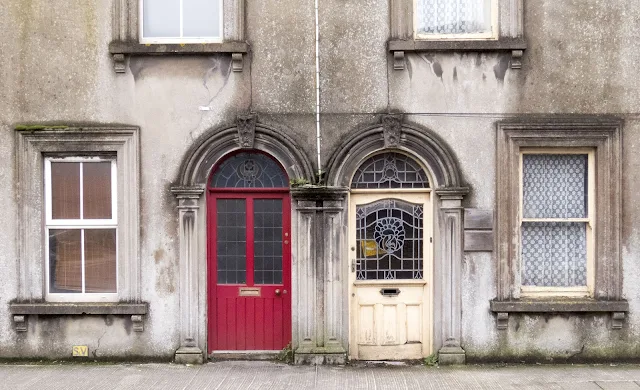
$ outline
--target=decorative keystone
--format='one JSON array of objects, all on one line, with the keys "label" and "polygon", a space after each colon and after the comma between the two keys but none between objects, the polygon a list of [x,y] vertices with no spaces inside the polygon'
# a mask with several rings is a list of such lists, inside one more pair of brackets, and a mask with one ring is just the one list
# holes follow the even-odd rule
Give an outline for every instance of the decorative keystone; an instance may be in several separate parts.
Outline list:
[{"label": "decorative keystone", "polygon": [[383,127],[383,132],[385,148],[395,148],[399,147],[402,130],[402,118],[403,118],[401,114],[389,114],[382,116],[381,120]]},{"label": "decorative keystone", "polygon": [[236,120],[236,124],[238,132],[238,138],[239,146],[244,149],[252,149],[254,146],[256,124],[257,122],[257,116],[253,113],[247,113],[243,114],[238,114]]}]

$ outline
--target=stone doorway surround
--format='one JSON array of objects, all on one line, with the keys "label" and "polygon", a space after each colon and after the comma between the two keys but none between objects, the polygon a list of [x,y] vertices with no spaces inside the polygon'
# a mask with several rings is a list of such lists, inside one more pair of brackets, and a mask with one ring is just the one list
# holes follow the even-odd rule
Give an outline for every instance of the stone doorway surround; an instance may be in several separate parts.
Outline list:
[{"label": "stone doorway surround", "polygon": [[[305,269],[323,273],[325,279],[314,277],[304,281],[308,289],[315,289],[311,299],[305,299],[305,312],[314,315],[300,316],[300,325],[310,335],[301,337],[301,342],[296,350],[296,362],[334,362],[341,347],[348,346],[349,329],[348,264],[347,231],[348,189],[354,173],[363,160],[373,154],[385,151],[401,151],[408,154],[423,164],[429,172],[434,194],[434,277],[433,350],[438,351],[440,364],[465,364],[465,353],[461,344],[461,268],[463,253],[463,214],[462,200],[469,190],[462,184],[462,178],[456,159],[446,144],[430,131],[416,125],[403,122],[403,116],[398,114],[382,115],[380,123],[353,132],[353,136],[339,145],[327,164],[327,186],[324,190],[325,194],[318,194],[315,206],[310,201],[312,191],[302,191],[292,193],[294,199],[298,199],[298,208],[317,213],[315,223],[304,222],[303,226],[323,226],[324,233],[315,232],[315,241],[323,244],[309,246],[314,249],[307,264],[316,264]],[[300,267],[304,256],[299,256]]]},{"label": "stone doorway surround", "polygon": [[[404,123],[400,115],[382,115],[380,123],[353,132],[353,136],[340,145],[328,161],[326,182],[322,185],[305,185],[291,189],[292,205],[292,343],[296,363],[342,363],[346,361],[349,342],[348,252],[347,237],[349,184],[357,166],[369,155],[387,150],[403,151],[419,161],[428,169],[434,194],[434,350],[438,351],[440,364],[465,363],[465,353],[461,346],[461,267],[463,251],[463,215],[462,200],[469,190],[463,186],[457,162],[446,144],[429,131],[413,124]],[[227,154],[239,149],[257,149],[267,152],[281,163],[290,178],[300,182],[314,183],[313,167],[309,159],[291,137],[275,127],[258,122],[255,114],[239,115],[235,124],[206,132],[188,151],[181,167],[179,178],[171,190],[178,202],[180,265],[180,346],[175,355],[175,361],[181,363],[202,363],[206,357],[207,329],[206,198],[204,194],[211,167]]]},{"label": "stone doorway surround", "polygon": [[[181,167],[179,177],[171,191],[177,199],[177,209],[179,224],[179,264],[180,346],[175,355],[175,362],[197,364],[202,363],[207,356],[207,271],[206,198],[204,194],[208,177],[213,166],[229,153],[242,149],[256,149],[266,152],[276,159],[285,169],[289,178],[303,179],[311,181],[313,177],[313,169],[310,161],[296,142],[284,132],[272,126],[258,122],[255,113],[238,115],[235,124],[210,130],[198,139],[186,154]],[[295,271],[291,278],[296,278]]]}]

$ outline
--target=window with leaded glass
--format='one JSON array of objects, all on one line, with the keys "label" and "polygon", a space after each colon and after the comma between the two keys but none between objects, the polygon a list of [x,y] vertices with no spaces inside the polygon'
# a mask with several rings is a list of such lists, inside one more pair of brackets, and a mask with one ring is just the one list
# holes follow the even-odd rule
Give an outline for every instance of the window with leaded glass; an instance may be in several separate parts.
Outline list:
[{"label": "window with leaded glass", "polygon": [[410,157],[400,153],[385,153],[375,155],[365,160],[356,171],[351,184],[351,189],[400,189],[423,188],[429,188],[429,181],[425,171],[417,162]]},{"label": "window with leaded glass", "polygon": [[356,243],[357,247],[356,280],[366,280],[423,279],[423,259],[424,235],[423,222],[424,206],[420,204],[415,204],[397,199],[382,199],[369,204],[356,206]]},{"label": "window with leaded glass", "polygon": [[289,184],[287,175],[279,164],[271,158],[261,153],[254,153],[242,152],[234,155],[223,161],[212,176],[210,183],[210,187],[221,188],[288,188]]},{"label": "window with leaded glass", "polygon": [[418,38],[489,38],[495,36],[496,14],[495,0],[415,0],[415,12],[416,34]]},{"label": "window with leaded glass", "polygon": [[113,300],[117,298],[117,217],[116,164],[115,160],[101,157],[80,157],[76,158],[45,158],[46,249],[47,273],[47,299],[52,300]]},{"label": "window with leaded glass", "polygon": [[593,153],[589,151],[538,151],[533,150],[521,153],[522,180],[521,203],[521,276],[523,293],[536,293],[552,291],[573,292],[577,294],[586,293],[590,290],[592,275],[591,265],[593,238],[593,195]]}]

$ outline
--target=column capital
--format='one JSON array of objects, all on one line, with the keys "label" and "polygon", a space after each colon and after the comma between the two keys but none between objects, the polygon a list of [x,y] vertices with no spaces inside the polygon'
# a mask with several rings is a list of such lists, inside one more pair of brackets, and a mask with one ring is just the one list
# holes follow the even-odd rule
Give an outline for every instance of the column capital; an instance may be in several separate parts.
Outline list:
[{"label": "column capital", "polygon": [[442,199],[453,200],[458,199],[462,200],[469,192],[469,187],[442,187],[435,190],[435,193]]},{"label": "column capital", "polygon": [[171,192],[175,195],[177,199],[199,199],[204,191],[204,185],[198,186],[175,186],[171,187]]}]

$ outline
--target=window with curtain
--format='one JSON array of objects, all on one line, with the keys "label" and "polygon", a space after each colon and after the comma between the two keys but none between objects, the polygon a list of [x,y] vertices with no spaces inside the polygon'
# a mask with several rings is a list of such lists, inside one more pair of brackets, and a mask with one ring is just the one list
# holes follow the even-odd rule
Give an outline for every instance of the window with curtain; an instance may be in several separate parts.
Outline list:
[{"label": "window with curtain", "polygon": [[88,300],[95,301],[117,299],[117,258],[116,165],[115,160],[99,157],[93,158],[83,157],[81,158],[45,158],[46,243],[47,279],[47,299],[64,301],[69,300]]},{"label": "window with curtain", "polygon": [[222,38],[222,0],[140,0],[141,20],[141,43],[195,43],[220,42]]},{"label": "window with curtain", "polygon": [[416,0],[415,12],[416,32],[418,37],[427,38],[439,37],[444,38],[487,38],[493,36],[492,16],[493,10],[493,0]]},{"label": "window with curtain", "polygon": [[521,237],[521,273],[523,292],[550,291],[565,291],[586,292],[589,281],[589,261],[591,249],[592,219],[592,211],[590,205],[590,167],[591,153],[523,153],[521,161],[522,167]]}]

